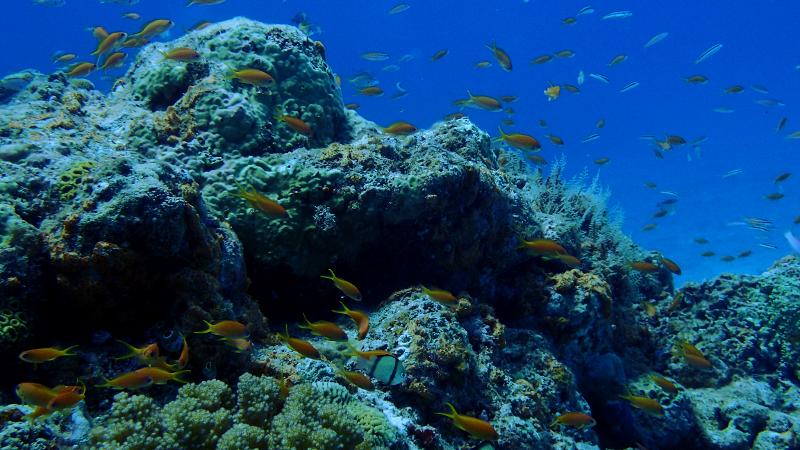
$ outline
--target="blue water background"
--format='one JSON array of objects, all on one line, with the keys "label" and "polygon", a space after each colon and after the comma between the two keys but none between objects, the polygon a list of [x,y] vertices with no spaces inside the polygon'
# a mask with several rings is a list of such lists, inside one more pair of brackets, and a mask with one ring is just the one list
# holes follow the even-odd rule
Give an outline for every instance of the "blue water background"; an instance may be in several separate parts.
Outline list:
[{"label": "blue water background", "polygon": [[[685,272],[678,282],[706,279],[722,272],[758,273],[789,250],[782,235],[800,213],[800,140],[785,139],[786,134],[799,130],[800,52],[796,22],[800,14],[800,3],[793,1],[596,1],[593,14],[575,16],[588,3],[568,1],[409,1],[410,9],[395,15],[386,14],[395,1],[286,1],[228,0],[221,5],[185,7],[182,1],[142,0],[136,5],[101,4],[93,0],[67,0],[65,7],[40,7],[26,0],[12,0],[0,18],[3,46],[0,75],[30,67],[47,73],[56,69],[50,58],[55,51],[77,52],[84,60],[96,45],[87,28],[99,24],[111,31],[135,32],[151,18],[170,18],[178,24],[164,40],[176,37],[200,20],[219,21],[239,15],[270,23],[286,23],[301,10],[323,31],[313,36],[326,44],[329,64],[342,77],[345,102],[359,102],[362,116],[384,125],[403,119],[423,128],[460,109],[451,104],[467,92],[496,96],[515,95],[513,125],[503,129],[535,135],[544,145],[541,155],[551,161],[565,154],[569,175],[587,168],[613,190],[611,201],[625,211],[624,230],[646,249],[658,250],[680,263]],[[699,150],[684,145],[666,153],[663,160],[654,157],[652,143],[639,136],[678,134],[690,141],[707,135]],[[347,80],[362,69],[373,73],[387,94],[381,97],[361,97]],[[558,101],[548,102],[542,91],[550,84],[575,83],[579,69],[588,75],[579,95],[564,93]],[[504,113],[466,109],[470,118],[494,136]],[[670,197],[659,192],[668,190],[680,196],[673,214],[661,219],[652,218],[657,202]],[[515,68],[510,72],[502,71],[485,45],[495,42],[510,54]],[[529,64],[534,57],[563,49],[572,49],[577,55],[540,65]],[[738,225],[746,216],[770,219],[776,228],[768,233]],[[104,75],[98,72],[88,77],[106,90],[123,69]],[[701,52],[717,42],[725,47],[702,64],[693,63]],[[391,55],[386,62],[363,61],[361,52],[380,51]],[[619,10],[631,10],[632,18],[602,21],[602,15]],[[688,85],[683,77],[701,73],[711,80],[705,85]],[[667,31],[668,38],[646,50],[642,46],[655,34]],[[554,147],[544,135],[551,132],[565,139],[565,147]],[[724,263],[719,257],[751,250],[753,255]],[[722,90],[737,83],[747,87],[743,94],[727,95]],[[606,67],[611,58],[623,52],[629,59],[616,67]],[[754,102],[760,99],[779,99],[785,106],[765,107]],[[784,171],[797,172],[779,187],[773,178]],[[610,77],[610,85],[588,77],[592,71]],[[391,100],[398,81],[409,95]],[[430,61],[430,56],[442,48],[450,52],[439,61]],[[143,15],[138,22],[120,17],[131,10]],[[775,202],[763,198],[771,192],[782,192],[786,197]],[[787,126],[779,135],[775,130],[779,119],[788,116]],[[581,138],[596,132],[602,136],[596,141],[581,144]],[[622,94],[620,88],[633,80],[642,85]],[[480,59],[493,62],[488,70],[473,67]],[[601,168],[591,162],[602,156],[612,160]],[[767,86],[769,95],[753,92],[752,85]],[[723,179],[723,173],[743,168],[743,174]],[[720,106],[736,110],[728,115],[712,111]],[[395,73],[381,69],[391,63],[401,66]],[[575,25],[563,25],[562,18],[578,17]],[[710,240],[708,246],[693,243],[695,236]],[[658,223],[654,231],[641,231],[645,223]],[[599,118],[606,119],[605,129],[594,128]],[[716,257],[700,257],[701,251],[715,251]],[[646,180],[657,184],[656,190],[643,187]],[[538,120],[545,119],[550,129],[539,128]],[[408,62],[397,62],[404,55],[416,56]],[[761,242],[778,246],[775,250],[759,246]]]}]

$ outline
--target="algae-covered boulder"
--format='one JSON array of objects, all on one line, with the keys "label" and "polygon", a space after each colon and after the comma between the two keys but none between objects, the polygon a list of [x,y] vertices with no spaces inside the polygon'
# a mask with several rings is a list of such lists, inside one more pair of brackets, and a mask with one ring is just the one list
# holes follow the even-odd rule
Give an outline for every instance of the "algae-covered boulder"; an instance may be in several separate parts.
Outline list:
[{"label": "algae-covered boulder", "polygon": [[[145,47],[138,56],[125,78],[129,86],[122,86],[117,95],[139,101],[155,113],[153,120],[157,141],[175,147],[176,157],[196,175],[214,165],[211,161],[245,155],[260,155],[286,151],[299,147],[317,147],[349,139],[350,129],[333,74],[325,61],[324,47],[293,27],[277,25],[267,25],[243,18],[235,18],[190,33],[166,44],[155,44]],[[233,71],[255,69],[268,73],[275,82],[256,85],[231,78]],[[193,62],[178,62],[166,59],[162,53],[178,47],[190,47],[202,56]],[[150,123],[143,122],[132,126],[131,133],[134,142],[138,147],[146,146],[151,136]],[[285,115],[301,119],[314,131],[310,134],[297,132],[275,117]],[[211,165],[202,166],[201,160]]]}]

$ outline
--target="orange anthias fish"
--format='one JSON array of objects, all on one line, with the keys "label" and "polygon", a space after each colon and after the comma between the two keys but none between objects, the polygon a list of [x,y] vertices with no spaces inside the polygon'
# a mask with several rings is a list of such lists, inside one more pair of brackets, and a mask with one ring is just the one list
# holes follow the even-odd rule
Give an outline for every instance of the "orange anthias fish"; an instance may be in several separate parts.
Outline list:
[{"label": "orange anthias fish", "polygon": [[457,297],[448,291],[434,288],[430,289],[422,285],[422,291],[432,299],[438,302],[445,304],[453,304],[457,302]]},{"label": "orange anthias fish", "polygon": [[269,216],[278,218],[287,216],[287,212],[285,208],[275,201],[258,192],[252,188],[247,192],[243,188],[239,187],[239,192],[235,195],[247,201],[253,208],[258,210]]},{"label": "orange anthias fish", "polygon": [[53,389],[38,383],[25,382],[17,384],[15,391],[18,397],[26,404],[42,407],[46,408],[48,404],[57,393]]},{"label": "orange anthias fish", "polygon": [[86,387],[84,385],[80,388],[76,386],[67,386],[54,389],[56,394],[48,403],[46,408],[49,410],[59,410],[68,409],[73,407],[85,398]]},{"label": "orange anthias fish", "polygon": [[75,345],[62,349],[52,347],[32,349],[24,351],[19,354],[19,359],[30,363],[37,364],[52,361],[58,358],[66,356],[76,356],[77,354],[71,351],[79,346]]},{"label": "orange anthias fish", "polygon": [[641,396],[625,395],[619,396],[626,400],[634,407],[641,409],[650,414],[657,416],[664,416],[663,408],[657,400],[646,397]]},{"label": "orange anthias fish", "polygon": [[517,249],[524,249],[532,254],[539,256],[547,255],[548,256],[553,256],[561,254],[568,254],[565,248],[553,240],[547,239],[536,239],[529,241],[522,240],[518,246]]},{"label": "orange anthias fish", "polygon": [[282,340],[292,349],[304,356],[313,359],[321,359],[321,356],[319,352],[310,342],[300,339],[291,337],[288,332],[288,325],[287,323],[284,334],[278,333],[278,337]]},{"label": "orange anthias fish", "polygon": [[231,79],[235,79],[245,84],[256,86],[272,86],[275,82],[274,78],[269,74],[258,69],[247,68],[240,70],[230,69],[230,72],[227,78]]},{"label": "orange anthias fish", "polygon": [[682,272],[678,264],[671,260],[665,257],[661,256],[661,261],[664,266],[672,273],[677,275],[681,275]]},{"label": "orange anthias fish", "polygon": [[180,378],[180,375],[191,372],[188,370],[171,371],[155,367],[146,367],[135,370],[133,373],[139,377],[150,378],[153,384],[165,384],[169,381],[174,381],[182,384],[188,382]]},{"label": "orange anthias fish", "polygon": [[86,62],[82,62],[74,65],[67,71],[67,75],[71,77],[80,77],[85,76],[92,72],[96,67],[95,63]]},{"label": "orange anthias fish", "polygon": [[312,334],[324,337],[327,339],[336,341],[347,340],[348,338],[347,334],[335,323],[327,321],[310,322],[304,313],[303,317],[307,325],[298,325],[299,328],[311,330]]},{"label": "orange anthias fish", "polygon": [[685,341],[680,343],[681,351],[682,355],[688,364],[691,366],[702,369],[708,369],[712,368],[712,363],[704,356],[702,352],[693,345]]},{"label": "orange anthias fish", "polygon": [[157,19],[148,23],[143,27],[141,31],[131,36],[133,38],[139,38],[149,40],[165,32],[175,24],[172,21],[167,19]]},{"label": "orange anthias fish", "polygon": [[284,123],[288,126],[293,130],[305,136],[310,137],[313,135],[313,131],[310,125],[301,119],[297,117],[283,114],[278,111],[277,110],[273,117],[276,120]]},{"label": "orange anthias fish", "polygon": [[114,52],[107,57],[103,62],[101,69],[104,71],[110,70],[122,67],[127,57],[126,53],[118,52]]},{"label": "orange anthias fish", "polygon": [[196,334],[210,333],[218,336],[224,338],[236,339],[237,338],[245,338],[249,336],[247,326],[237,321],[228,320],[224,320],[213,324],[204,320],[204,322],[207,326],[207,329],[194,332]]},{"label": "orange anthias fish", "polygon": [[369,329],[369,316],[365,312],[356,310],[352,310],[347,307],[344,303],[340,302],[344,310],[333,310],[334,313],[343,314],[348,315],[353,321],[356,325],[358,329],[358,339],[362,341],[365,337]]},{"label": "orange anthias fish", "polygon": [[417,131],[417,128],[413,125],[407,122],[400,121],[394,123],[383,129],[385,133],[396,135],[408,135],[413,133]]},{"label": "orange anthias fish", "polygon": [[346,378],[349,382],[358,387],[362,389],[371,391],[374,390],[374,385],[369,377],[359,372],[351,371],[347,371],[340,368],[339,373]]},{"label": "orange anthias fish", "polygon": [[250,340],[245,338],[222,338],[221,340],[227,345],[235,349],[239,353],[248,351],[252,348],[252,344]]},{"label": "orange anthias fish", "polygon": [[158,361],[159,353],[159,348],[157,343],[152,343],[139,348],[136,347],[121,340],[116,340],[125,346],[130,351],[126,354],[115,358],[115,360],[122,360],[131,358],[135,358],[145,365],[153,365]]},{"label": "orange anthias fish", "polygon": [[170,50],[166,52],[162,51],[161,52],[165,59],[184,62],[194,61],[200,58],[200,54],[195,50],[191,48],[185,47],[178,47]]},{"label": "orange anthias fish", "polygon": [[95,51],[90,54],[93,56],[97,56],[99,57],[108,52],[119,46],[126,38],[127,34],[123,32],[114,32],[109,34],[101,41],[99,43]]},{"label": "orange anthias fish", "polygon": [[356,357],[367,360],[378,357],[385,356],[395,356],[392,353],[385,350],[373,350],[361,351],[352,346],[353,345],[347,344],[350,352],[345,355]]},{"label": "orange anthias fish", "polygon": [[650,374],[650,379],[657,385],[662,389],[670,393],[674,394],[678,392],[677,386],[672,382],[661,376],[657,374]]},{"label": "orange anthias fish", "polygon": [[537,151],[541,149],[541,145],[537,139],[529,135],[517,133],[506,134],[499,126],[498,128],[500,135],[499,139],[507,143],[511,146],[520,150]]},{"label": "orange anthias fish", "polygon": [[636,261],[631,263],[630,262],[630,267],[635,270],[641,272],[650,273],[654,273],[659,271],[659,267],[651,262],[645,261]]},{"label": "orange anthias fish", "polygon": [[590,416],[586,414],[578,412],[568,412],[557,417],[550,425],[551,428],[557,425],[564,425],[574,427],[578,429],[590,428],[596,425],[596,420]]},{"label": "orange anthias fish", "polygon": [[512,71],[512,63],[510,58],[507,52],[497,46],[495,41],[491,46],[487,46],[492,52],[499,65],[506,71]]},{"label": "orange anthias fish", "polygon": [[125,373],[104,383],[96,386],[97,387],[106,387],[116,389],[129,389],[134,390],[148,387],[154,383],[153,378],[142,372],[134,371],[132,372]]},{"label": "orange anthias fish", "polygon": [[558,99],[560,95],[561,87],[558,85],[552,85],[554,86],[550,86],[543,91],[544,95],[546,95],[548,99],[548,101],[554,101]]},{"label": "orange anthias fish", "polygon": [[336,276],[332,269],[328,269],[332,275],[328,276],[323,275],[321,278],[328,279],[332,280],[335,286],[343,293],[348,297],[356,301],[362,301],[362,296],[359,290],[354,284],[340,278]]},{"label": "orange anthias fish", "polygon": [[182,339],[182,349],[178,359],[176,362],[178,368],[180,369],[184,368],[188,364],[189,358],[189,349],[185,336]]},{"label": "orange anthias fish", "polygon": [[458,414],[456,410],[452,404],[446,403],[450,410],[450,413],[445,412],[435,413],[450,418],[453,422],[454,426],[468,433],[474,438],[493,441],[498,439],[498,435],[496,431],[489,422],[473,417]]}]

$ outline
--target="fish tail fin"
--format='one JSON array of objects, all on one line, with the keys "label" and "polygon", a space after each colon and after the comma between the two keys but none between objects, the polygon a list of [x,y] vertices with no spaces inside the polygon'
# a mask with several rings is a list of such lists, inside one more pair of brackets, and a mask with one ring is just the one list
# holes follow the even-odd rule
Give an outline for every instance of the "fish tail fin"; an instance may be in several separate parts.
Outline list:
[{"label": "fish tail fin", "polygon": [[472,100],[474,96],[472,95],[470,90],[468,88],[467,90],[468,96],[470,100]]},{"label": "fish tail fin", "polygon": [[113,359],[118,360],[122,360],[136,357],[138,353],[138,349],[132,345],[124,341],[117,339],[116,341],[124,345],[128,351],[126,354],[119,357],[116,357]]},{"label": "fish tail fin", "polygon": [[348,340],[347,344],[348,350],[343,354],[346,356],[354,357],[358,357],[358,351]]},{"label": "fish tail fin", "polygon": [[174,372],[170,375],[172,375],[171,380],[181,384],[185,384],[189,382],[188,381],[180,377],[181,375],[186,374],[192,372],[189,370],[181,370]]},{"label": "fish tail fin", "polygon": [[332,310],[332,312],[340,314],[347,314],[351,311],[344,303],[340,301],[339,303],[342,305],[343,310]]},{"label": "fish tail fin", "polygon": [[334,271],[331,269],[329,269],[329,272],[332,274],[329,276],[324,275],[320,278],[329,279],[335,281],[336,279],[336,277]]},{"label": "fish tail fin", "polygon": [[298,328],[307,329],[311,330],[311,323],[307,317],[305,313],[303,313],[303,318],[306,324],[304,326],[303,324],[299,325],[298,324]]},{"label": "fish tail fin", "polygon": [[205,330],[192,332],[195,334],[202,334],[211,333],[212,331],[212,324],[209,322],[205,320],[202,321],[207,325],[205,326],[209,327]]},{"label": "fish tail fin", "polygon": [[435,414],[440,415],[453,419],[457,416],[457,412],[455,408],[451,403],[447,402],[446,404],[450,410],[450,412],[438,412]]},{"label": "fish tail fin", "polygon": [[78,354],[71,351],[79,347],[77,346],[79,345],[74,345],[68,347],[63,350],[63,356],[78,356],[76,355]]}]

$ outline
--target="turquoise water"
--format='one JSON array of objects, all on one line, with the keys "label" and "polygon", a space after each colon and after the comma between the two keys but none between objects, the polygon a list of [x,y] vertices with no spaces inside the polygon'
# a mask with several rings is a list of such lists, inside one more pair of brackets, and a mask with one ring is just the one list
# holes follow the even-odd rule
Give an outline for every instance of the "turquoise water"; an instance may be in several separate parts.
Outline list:
[{"label": "turquoise water", "polygon": [[[603,1],[590,5],[583,2],[506,1],[499,5],[462,1],[408,2],[409,9],[395,14],[387,13],[397,2],[339,2],[335,8],[322,1],[257,2],[250,0],[229,0],[217,5],[182,6],[181,2],[105,2],[68,0],[58,8],[18,0],[9,5],[0,21],[6,42],[0,73],[30,68],[46,72],[56,70],[50,59],[54,52],[74,52],[84,58],[96,45],[87,28],[101,24],[109,30],[135,31],[150,18],[170,18],[178,24],[161,40],[170,40],[200,20],[218,21],[240,15],[267,22],[286,23],[302,11],[325,46],[332,69],[342,77],[345,102],[358,102],[362,116],[384,125],[402,119],[423,128],[459,109],[451,103],[468,91],[492,96],[515,95],[513,125],[504,125],[505,130],[532,134],[544,143],[541,155],[550,161],[564,154],[573,175],[586,167],[592,176],[596,171],[613,192],[611,203],[621,205],[626,217],[624,228],[642,247],[659,250],[679,262],[685,271],[681,281],[706,279],[722,272],[757,273],[788,251],[782,235],[800,213],[797,196],[797,175],[776,186],[774,178],[797,167],[799,141],[785,138],[800,127],[797,113],[800,56],[794,47],[798,34],[793,24],[800,7],[793,1],[734,2],[659,2]],[[680,145],[656,159],[653,142],[640,136],[676,134],[690,142],[705,137],[700,146]],[[349,80],[361,71],[369,72],[387,93],[379,97],[360,97]],[[587,77],[578,94],[564,93],[552,103],[542,93],[549,83],[579,85],[576,79],[581,69]],[[472,120],[493,135],[506,113],[466,110]],[[503,72],[485,45],[495,42],[512,57],[513,71]],[[653,218],[658,202],[672,196],[661,191],[675,192],[679,200],[664,218]],[[529,63],[534,57],[569,48],[576,55],[538,65]],[[765,218],[775,224],[772,231],[758,231],[739,224],[747,217]],[[88,77],[106,90],[123,68]],[[698,64],[694,62],[705,49],[722,43],[720,52]],[[366,61],[359,56],[372,50],[388,54],[386,61]],[[709,78],[705,85],[690,85],[683,79],[697,73]],[[631,17],[604,20],[603,15],[620,10],[631,11]],[[545,136],[551,133],[564,138],[566,145],[557,148]],[[662,31],[669,35],[647,49],[643,44]],[[618,53],[628,56],[620,65],[608,67],[609,61]],[[741,84],[745,92],[725,95],[725,88]],[[608,76],[608,85],[588,76],[592,72]],[[445,48],[448,52],[444,58],[431,62],[432,54]],[[599,169],[592,161],[606,156],[611,160]],[[140,20],[122,18],[124,12],[139,12]],[[763,197],[778,191],[786,197],[770,201]],[[763,106],[756,100],[780,100],[777,106]],[[596,132],[601,137],[587,144],[580,140]],[[641,83],[623,94],[620,89],[630,82]],[[393,99],[398,84],[408,95]],[[478,61],[491,61],[491,68],[475,68]],[[784,130],[775,132],[782,117],[788,118]],[[693,242],[696,236],[711,241],[705,246]],[[648,222],[658,225],[653,231],[641,231]],[[567,16],[577,19],[571,26],[562,22]],[[602,130],[594,126],[600,118],[607,123]],[[725,178],[727,172],[738,169],[743,173]],[[724,255],[738,256],[728,263],[720,259]],[[768,94],[754,91],[753,86],[767,88]],[[657,184],[654,190],[642,186],[647,181]],[[550,126],[546,130],[538,125],[541,118]],[[589,6],[594,12],[577,15]],[[699,256],[712,250],[714,257]],[[753,255],[737,257],[748,250]]]}]

